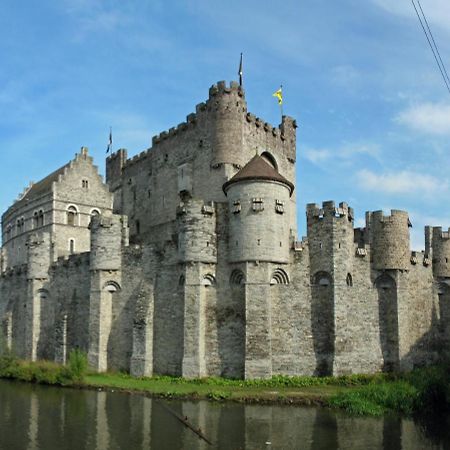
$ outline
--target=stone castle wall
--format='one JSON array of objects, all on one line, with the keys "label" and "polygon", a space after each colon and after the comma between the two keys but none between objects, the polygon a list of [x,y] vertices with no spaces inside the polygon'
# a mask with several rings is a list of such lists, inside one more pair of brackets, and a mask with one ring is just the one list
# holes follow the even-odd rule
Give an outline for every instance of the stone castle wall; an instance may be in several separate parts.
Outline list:
[{"label": "stone castle wall", "polygon": [[[137,376],[164,374],[191,377],[216,376],[251,378],[276,375],[335,375],[406,369],[435,362],[446,353],[450,339],[450,251],[448,234],[440,228],[427,227],[425,252],[410,252],[408,213],[401,211],[367,213],[364,229],[354,229],[353,210],[345,203],[307,204],[307,237],[301,242],[295,241],[296,200],[285,183],[256,176],[229,184],[224,194],[223,188],[257,153],[292,185],[295,181],[295,120],[285,117],[277,129],[248,112],[242,87],[220,83],[211,87],[207,101],[198,105],[186,122],[153,138],[152,148],[129,160],[124,149],[107,157],[107,186],[103,184],[85,149],[51,178],[48,192],[13,205],[3,217],[2,273],[0,279],[0,346],[12,348],[21,358],[48,359],[64,363],[71,349],[79,348],[88,353],[90,365],[97,370],[126,370]],[[15,224],[23,215],[25,224],[19,235],[7,234],[6,224]],[[38,208],[44,209],[44,223],[35,228],[30,219]],[[76,206],[75,223],[68,223],[68,207]]]}]

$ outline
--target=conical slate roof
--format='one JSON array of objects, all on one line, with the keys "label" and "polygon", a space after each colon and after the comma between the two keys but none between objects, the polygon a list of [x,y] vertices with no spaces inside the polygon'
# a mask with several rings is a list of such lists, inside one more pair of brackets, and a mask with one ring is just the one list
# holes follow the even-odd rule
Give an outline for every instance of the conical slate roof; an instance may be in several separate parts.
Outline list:
[{"label": "conical slate roof", "polygon": [[276,181],[287,185],[290,190],[291,195],[295,186],[279,173],[262,157],[256,154],[242,169],[223,185],[223,190],[226,194],[228,187],[232,184],[243,181],[256,180],[263,180]]}]

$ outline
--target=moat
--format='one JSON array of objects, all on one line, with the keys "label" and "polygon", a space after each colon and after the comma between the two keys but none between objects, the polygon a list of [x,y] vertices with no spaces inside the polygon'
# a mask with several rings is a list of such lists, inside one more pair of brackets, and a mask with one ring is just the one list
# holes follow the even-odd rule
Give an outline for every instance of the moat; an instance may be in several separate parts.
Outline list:
[{"label": "moat", "polygon": [[[284,406],[261,406],[230,403],[165,401],[152,399],[143,396],[110,392],[56,388],[0,380],[0,449],[16,450],[89,449],[206,449],[210,448],[229,449],[385,449],[444,449],[450,446],[449,418],[430,419],[428,424],[410,419],[393,416],[381,418],[357,418],[323,408]],[[209,445],[178,420],[173,413],[187,419],[194,428],[200,428],[205,437],[212,441],[214,445]]]}]

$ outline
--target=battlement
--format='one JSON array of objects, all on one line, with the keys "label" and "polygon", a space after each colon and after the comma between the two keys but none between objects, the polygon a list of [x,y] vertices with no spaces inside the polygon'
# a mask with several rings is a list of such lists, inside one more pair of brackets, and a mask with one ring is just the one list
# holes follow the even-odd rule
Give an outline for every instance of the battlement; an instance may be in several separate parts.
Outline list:
[{"label": "battlement", "polygon": [[443,239],[445,240],[450,239],[450,229],[449,227],[447,231],[442,231],[442,227],[432,227],[433,240],[434,239]]},{"label": "battlement", "polygon": [[[386,216],[382,210],[371,212],[366,213],[366,222],[369,220],[369,222],[388,222],[392,223],[406,220],[409,224],[409,215],[407,211],[399,210],[391,210],[391,214],[387,215]],[[371,224],[365,224],[369,226]]]},{"label": "battlement", "polygon": [[209,99],[215,98],[217,95],[232,94],[236,94],[242,97],[245,97],[245,93],[243,88],[235,81],[230,82],[228,87],[226,81],[220,81],[210,87],[209,92]]},{"label": "battlement", "polygon": [[350,221],[353,221],[354,217],[354,212],[353,208],[349,207],[347,203],[343,202],[339,203],[339,205],[337,208],[334,201],[324,201],[321,207],[315,203],[307,204],[306,209],[306,213],[308,220],[320,220],[327,217],[340,218],[346,218]]}]

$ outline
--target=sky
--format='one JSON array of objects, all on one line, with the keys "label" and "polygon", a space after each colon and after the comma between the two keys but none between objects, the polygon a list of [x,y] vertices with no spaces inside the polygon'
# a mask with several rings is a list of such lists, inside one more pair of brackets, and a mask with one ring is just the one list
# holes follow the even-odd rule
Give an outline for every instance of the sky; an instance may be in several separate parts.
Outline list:
[{"label": "sky", "polygon": [[[129,0],[125,1],[107,0],[1,0],[0,17],[0,211],[7,209],[30,182],[39,180],[74,157],[81,146],[87,146],[102,174],[110,125],[113,130],[114,148],[127,148],[131,156],[151,146],[151,137],[181,122],[201,102],[207,100],[209,86],[220,80],[236,80],[240,53],[244,53],[244,87],[249,111],[277,126],[281,114],[272,93],[283,83],[284,113],[297,119],[297,185],[299,236],[305,235],[305,204],[327,200],[346,201],[355,209],[355,226],[364,226],[364,211],[402,209],[410,212],[412,249],[423,249],[423,225],[450,226],[450,98],[409,0],[286,0],[282,2],[246,0],[221,2],[214,0]],[[444,62],[450,67],[450,2],[446,0],[421,0]]]}]

